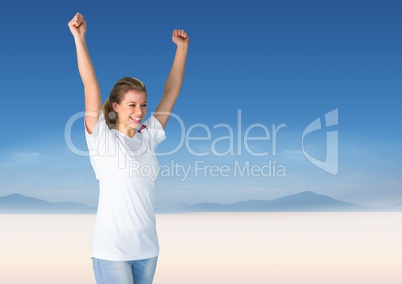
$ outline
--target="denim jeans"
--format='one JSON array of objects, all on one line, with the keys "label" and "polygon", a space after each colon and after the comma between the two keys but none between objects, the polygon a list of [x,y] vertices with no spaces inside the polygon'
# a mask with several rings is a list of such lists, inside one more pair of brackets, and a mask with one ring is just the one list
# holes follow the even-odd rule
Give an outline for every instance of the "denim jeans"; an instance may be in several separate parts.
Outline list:
[{"label": "denim jeans", "polygon": [[110,261],[93,258],[93,267],[96,280],[96,284],[152,284],[156,268],[158,256],[153,258],[139,260],[127,261]]}]

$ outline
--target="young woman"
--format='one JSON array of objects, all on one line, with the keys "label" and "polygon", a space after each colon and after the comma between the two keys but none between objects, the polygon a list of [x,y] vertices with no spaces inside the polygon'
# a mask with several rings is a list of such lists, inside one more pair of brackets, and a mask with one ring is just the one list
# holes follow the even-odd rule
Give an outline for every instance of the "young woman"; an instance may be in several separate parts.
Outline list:
[{"label": "young woman", "polygon": [[180,91],[183,79],[189,41],[189,37],[184,30],[174,30],[172,40],[177,46],[173,64],[165,84],[163,96],[155,111],[148,120],[143,122],[147,112],[147,92],[144,84],[138,79],[125,77],[117,81],[103,107],[101,103],[101,94],[95,71],[87,47],[85,38],[87,25],[82,14],[77,13],[68,25],[74,38],[79,72],[84,86],[85,102],[85,135],[90,154],[91,163],[99,183],[100,190],[98,208],[93,240],[92,255],[95,276],[97,284],[148,284],[152,283],[156,267],[159,250],[154,211],[154,188],[155,174],[158,164],[155,154],[155,148],[165,137],[164,129]]}]

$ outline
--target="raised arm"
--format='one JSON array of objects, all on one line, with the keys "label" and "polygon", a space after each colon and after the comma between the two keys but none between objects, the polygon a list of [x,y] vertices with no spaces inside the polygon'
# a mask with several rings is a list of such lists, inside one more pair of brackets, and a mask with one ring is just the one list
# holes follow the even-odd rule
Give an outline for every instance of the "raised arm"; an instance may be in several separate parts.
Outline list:
[{"label": "raised arm", "polygon": [[175,55],[172,66],[165,84],[164,88],[164,92],[161,100],[155,111],[154,116],[156,117],[163,127],[165,127],[167,123],[174,106],[175,102],[179,95],[183,80],[188,48],[189,40],[187,33],[183,30],[173,30],[172,40],[177,46]]},{"label": "raised arm", "polygon": [[79,72],[84,86],[85,102],[86,115],[85,116],[85,124],[88,132],[92,133],[100,115],[101,105],[101,95],[99,85],[86,43],[85,37],[87,29],[87,25],[82,14],[77,13],[74,17],[68,24],[68,25],[73,36],[76,48],[77,60]]}]

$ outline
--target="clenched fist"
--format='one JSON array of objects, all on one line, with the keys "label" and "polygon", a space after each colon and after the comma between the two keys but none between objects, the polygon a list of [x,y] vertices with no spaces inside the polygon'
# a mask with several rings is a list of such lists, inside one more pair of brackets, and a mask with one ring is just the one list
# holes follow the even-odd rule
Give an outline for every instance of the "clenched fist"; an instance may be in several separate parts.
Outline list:
[{"label": "clenched fist", "polygon": [[68,24],[70,30],[74,37],[84,37],[87,30],[87,25],[82,14],[79,13],[78,12]]},{"label": "clenched fist", "polygon": [[189,42],[189,38],[187,34],[184,30],[179,29],[175,30],[177,29],[173,30],[172,41],[178,46],[187,46]]}]

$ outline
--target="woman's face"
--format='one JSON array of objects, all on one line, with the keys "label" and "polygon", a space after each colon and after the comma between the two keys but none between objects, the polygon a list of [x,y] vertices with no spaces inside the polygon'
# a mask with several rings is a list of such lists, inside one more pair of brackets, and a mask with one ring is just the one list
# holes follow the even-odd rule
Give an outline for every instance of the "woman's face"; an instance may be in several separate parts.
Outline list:
[{"label": "woman's face", "polygon": [[138,128],[138,127],[145,116],[147,111],[147,97],[144,92],[140,92],[133,90],[129,90],[125,95],[123,100],[118,104],[113,102],[113,107],[118,116],[117,124],[123,124],[126,129],[132,128],[134,129]]}]

